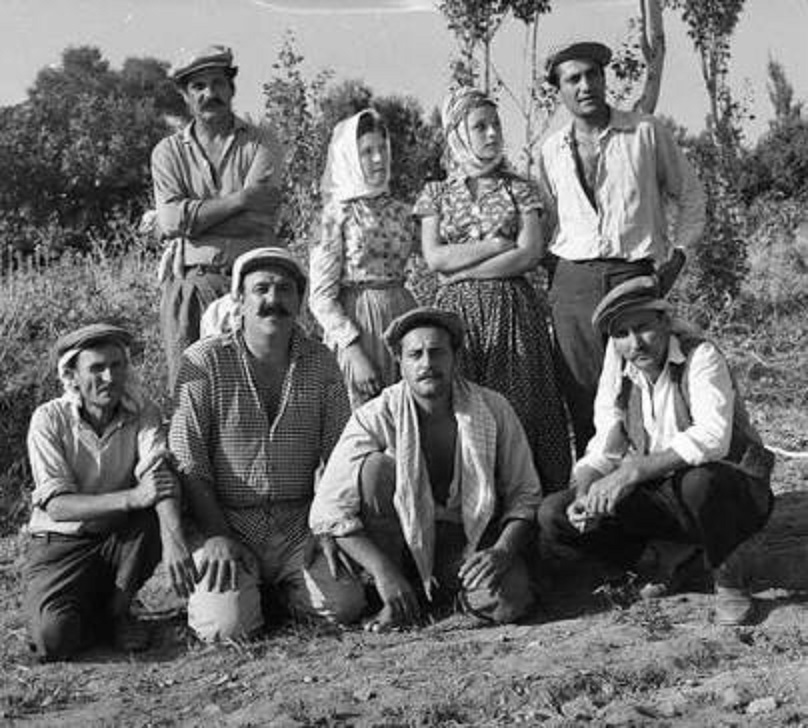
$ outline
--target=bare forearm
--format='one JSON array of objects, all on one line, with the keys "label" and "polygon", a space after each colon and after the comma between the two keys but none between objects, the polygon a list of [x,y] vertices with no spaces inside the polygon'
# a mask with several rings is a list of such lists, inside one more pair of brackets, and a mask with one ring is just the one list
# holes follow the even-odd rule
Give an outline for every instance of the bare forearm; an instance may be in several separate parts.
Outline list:
[{"label": "bare forearm", "polygon": [[218,198],[202,200],[199,205],[189,231],[191,235],[198,234],[208,231],[213,232],[211,229],[244,211],[242,191],[238,191]]},{"label": "bare forearm", "polygon": [[424,257],[430,269],[439,273],[450,274],[480,263],[501,253],[507,248],[500,238],[491,238],[472,244],[441,244]]},{"label": "bare forearm", "polygon": [[127,489],[108,493],[91,495],[87,494],[65,494],[57,495],[48,502],[46,508],[48,515],[55,521],[71,521],[88,520],[118,515],[134,510],[131,489]]},{"label": "bare forearm", "polygon": [[526,520],[518,519],[507,521],[496,543],[496,547],[504,550],[513,556],[517,554],[528,542],[531,534],[532,524]]},{"label": "bare forearm", "polygon": [[458,277],[464,277],[474,279],[506,278],[521,275],[535,268],[538,264],[540,258],[533,251],[517,248],[502,253],[458,272]]},{"label": "bare forearm", "polygon": [[337,537],[336,542],[341,550],[375,578],[391,571],[398,571],[396,567],[380,548],[362,531],[345,536]]},{"label": "bare forearm", "polygon": [[155,508],[160,526],[161,534],[166,535],[171,535],[182,534],[179,501],[175,498],[166,498],[156,504]]}]

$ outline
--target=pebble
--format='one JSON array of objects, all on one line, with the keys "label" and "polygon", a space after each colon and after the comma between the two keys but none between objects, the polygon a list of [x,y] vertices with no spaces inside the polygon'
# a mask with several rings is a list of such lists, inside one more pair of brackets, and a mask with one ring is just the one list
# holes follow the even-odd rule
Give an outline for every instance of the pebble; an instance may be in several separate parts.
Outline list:
[{"label": "pebble", "polygon": [[592,719],[597,711],[596,707],[589,697],[583,695],[577,697],[570,701],[564,703],[560,708],[561,713],[566,717],[573,720],[585,720]]},{"label": "pebble", "polygon": [[656,709],[661,716],[669,718],[675,717],[683,714],[687,708],[688,700],[682,693],[677,691],[665,697],[656,704]]},{"label": "pebble", "polygon": [[744,705],[748,700],[741,690],[735,687],[729,687],[723,691],[721,702],[723,708],[728,709],[737,709]]},{"label": "pebble", "polygon": [[763,698],[759,698],[751,701],[748,705],[746,711],[747,715],[757,715],[773,711],[777,708],[777,703],[776,698],[769,696]]}]

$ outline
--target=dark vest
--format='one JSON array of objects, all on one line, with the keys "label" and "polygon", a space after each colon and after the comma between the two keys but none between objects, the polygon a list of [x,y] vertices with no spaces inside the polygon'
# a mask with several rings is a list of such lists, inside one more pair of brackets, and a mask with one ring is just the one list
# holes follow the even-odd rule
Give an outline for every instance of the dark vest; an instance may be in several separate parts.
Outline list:
[{"label": "dark vest", "polygon": [[[729,452],[720,462],[732,465],[751,478],[768,486],[775,456],[765,448],[759,435],[752,424],[735,380],[731,374],[734,394],[734,411]],[[618,407],[626,412],[626,436],[632,448],[639,454],[647,454],[648,438],[643,422],[642,403],[642,392],[624,372],[617,402]],[[690,395],[686,372],[692,352],[706,340],[700,338],[681,335],[677,337],[686,359],[684,363],[669,363],[671,380],[674,386],[674,407],[677,426],[682,431],[691,426],[693,421],[690,408]]]}]

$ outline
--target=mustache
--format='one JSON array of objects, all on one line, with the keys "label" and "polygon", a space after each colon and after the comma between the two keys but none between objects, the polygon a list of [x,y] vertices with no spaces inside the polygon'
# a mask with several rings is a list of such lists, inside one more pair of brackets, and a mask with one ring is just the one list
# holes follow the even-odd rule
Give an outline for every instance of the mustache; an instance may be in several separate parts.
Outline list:
[{"label": "mustache", "polygon": [[420,381],[428,379],[443,379],[443,374],[437,371],[429,370],[418,375],[415,380]]},{"label": "mustache", "polygon": [[203,104],[202,107],[203,110],[217,107],[224,106],[224,102],[218,99],[211,99]]},{"label": "mustache", "polygon": [[277,316],[290,317],[292,314],[284,305],[267,305],[259,308],[258,315],[262,317]]}]

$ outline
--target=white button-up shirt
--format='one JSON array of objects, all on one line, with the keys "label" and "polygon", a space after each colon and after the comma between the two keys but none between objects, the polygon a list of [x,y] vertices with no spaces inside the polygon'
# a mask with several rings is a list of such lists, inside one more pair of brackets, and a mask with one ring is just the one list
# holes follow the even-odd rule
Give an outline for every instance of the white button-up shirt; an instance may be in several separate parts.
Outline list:
[{"label": "white button-up shirt", "polygon": [[[572,122],[551,136],[543,144],[540,157],[540,181],[548,214],[555,231],[548,250],[557,256],[569,260],[582,260],[612,258],[630,260],[653,259],[658,265],[669,258],[672,247],[688,247],[700,237],[705,223],[704,194],[695,171],[677,145],[670,131],[655,117],[612,109],[610,122],[598,138],[599,151],[594,189],[595,207],[581,185],[576,167]],[[669,235],[668,211],[673,214]]]},{"label": "white button-up shirt", "polygon": [[[735,402],[735,393],[728,365],[723,355],[712,343],[706,341],[693,348],[688,358],[683,353],[677,335],[671,335],[666,363],[656,383],[652,385],[644,374],[618,354],[612,341],[608,345],[595,403],[594,419],[596,431],[576,469],[585,465],[605,474],[617,468],[626,452],[628,444],[625,438],[616,437],[616,429],[625,422],[628,413],[618,405],[624,372],[641,391],[643,423],[648,439],[649,454],[671,448],[688,464],[694,466],[722,459],[729,453]],[[674,404],[676,384],[671,379],[671,363],[680,364],[686,363],[684,374],[690,394],[689,406],[693,424],[682,431],[677,424]]]}]

